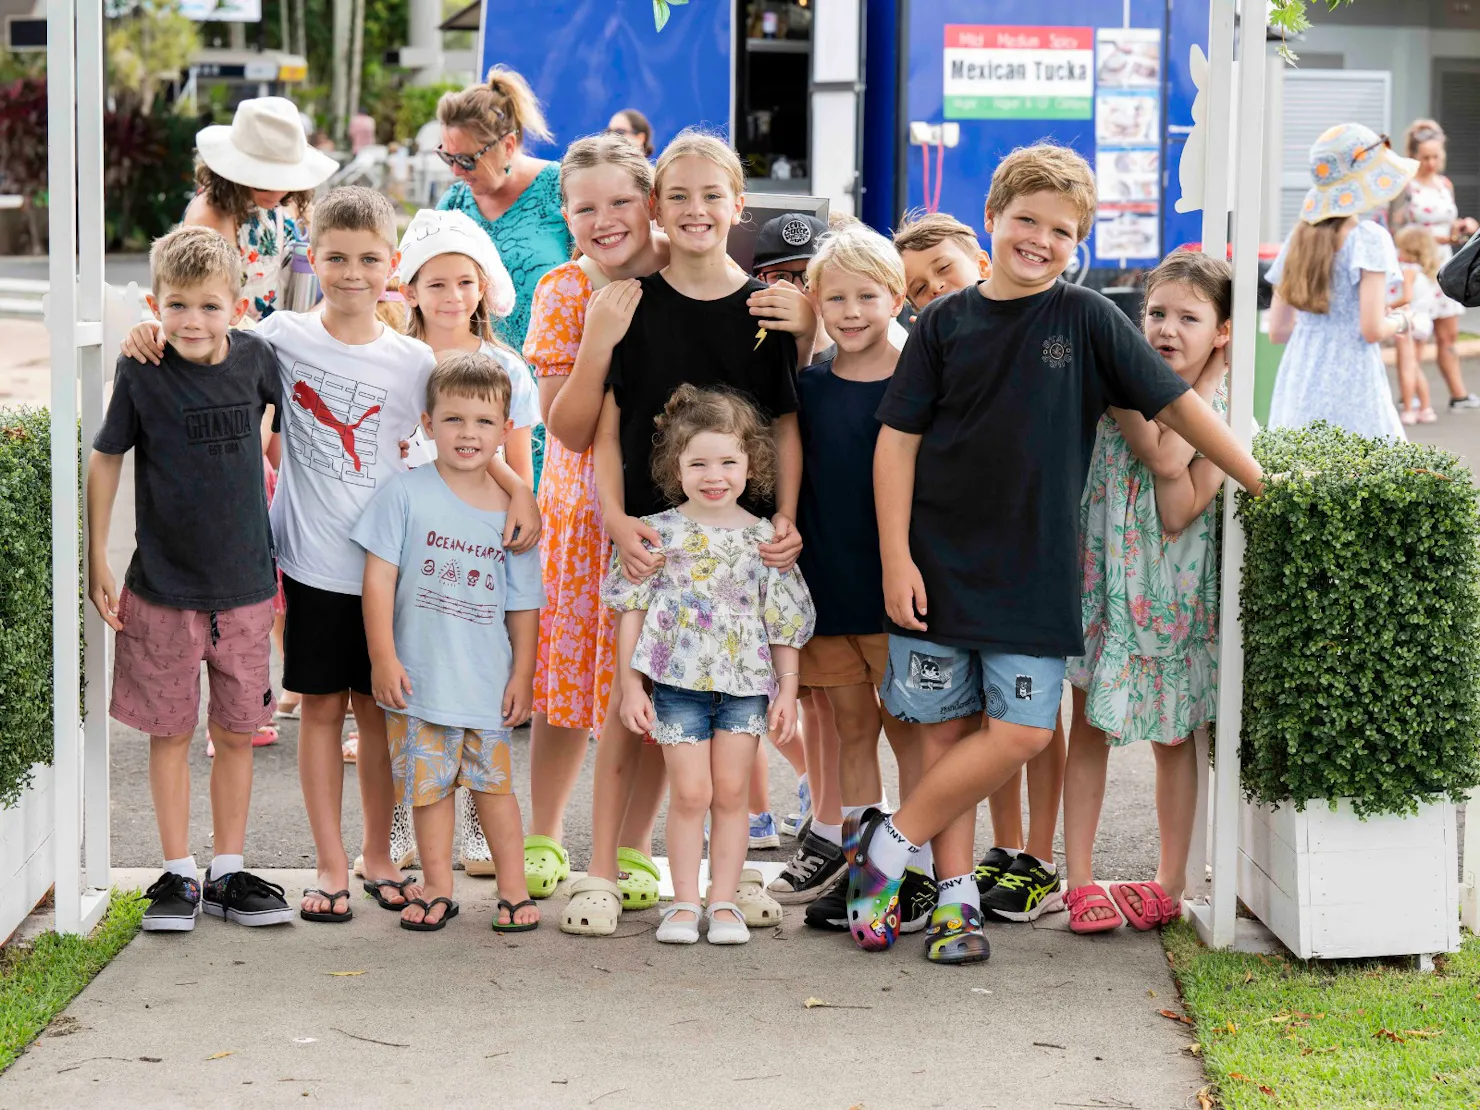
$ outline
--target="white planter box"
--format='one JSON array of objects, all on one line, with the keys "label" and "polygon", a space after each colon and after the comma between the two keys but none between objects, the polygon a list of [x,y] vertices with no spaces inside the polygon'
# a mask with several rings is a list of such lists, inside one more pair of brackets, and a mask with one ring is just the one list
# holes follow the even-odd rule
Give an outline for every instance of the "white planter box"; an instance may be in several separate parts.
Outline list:
[{"label": "white planter box", "polygon": [[1455,807],[1447,801],[1422,806],[1414,817],[1374,816],[1362,822],[1344,798],[1333,812],[1324,801],[1311,801],[1301,813],[1288,803],[1275,808],[1243,802],[1240,818],[1237,890],[1243,903],[1299,958],[1344,958],[1426,954],[1459,950],[1460,942],[1457,835]]},{"label": "white planter box", "polygon": [[54,774],[52,766],[35,765],[32,785],[12,809],[0,809],[0,943],[4,942],[30,913],[55,881],[55,860],[51,841],[55,825]]}]

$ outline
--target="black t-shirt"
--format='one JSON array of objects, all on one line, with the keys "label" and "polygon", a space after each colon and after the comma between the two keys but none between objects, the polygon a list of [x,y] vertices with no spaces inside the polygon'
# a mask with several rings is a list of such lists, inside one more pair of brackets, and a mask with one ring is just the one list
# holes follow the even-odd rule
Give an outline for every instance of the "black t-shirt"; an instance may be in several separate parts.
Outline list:
[{"label": "black t-shirt", "polygon": [[1190,388],[1160,358],[1121,311],[1097,293],[1063,282],[1027,298],[995,302],[971,287],[934,301],[921,312],[877,415],[884,425],[922,437],[916,467],[910,534],[910,552],[923,577],[928,602],[927,633],[890,630],[948,644],[1043,656],[1070,656],[1082,653],[1078,556],[1078,511],[1098,421],[1108,406],[1138,410],[1149,419]]},{"label": "black t-shirt", "polygon": [[[626,334],[614,349],[607,382],[621,411],[619,429],[624,471],[625,507],[628,516],[651,515],[671,507],[652,479],[651,462],[656,419],[677,386],[728,387],[746,394],[768,420],[797,411],[795,340],[790,334],[772,331],[757,341],[758,324],[745,305],[750,294],[768,287],[754,278],[728,297],[706,301],[691,299],[674,290],[659,273],[641,278],[643,293]],[[769,505],[748,500],[746,504],[767,517],[775,510]]]},{"label": "black t-shirt", "polygon": [[269,345],[250,332],[231,332],[229,353],[220,364],[204,365],[187,361],[167,345],[159,367],[119,358],[111,399],[93,447],[106,455],[135,450],[136,549],[125,575],[124,585],[146,601],[175,608],[203,610],[228,609],[270,599],[277,590],[265,491],[260,427],[265,407],[277,404],[280,391],[277,361]]},{"label": "black t-shirt", "polygon": [[859,382],[835,376],[831,357],[805,368],[798,377],[803,466],[797,525],[804,542],[799,563],[816,605],[816,636],[867,635],[882,633],[885,619],[879,541],[873,489],[873,458],[880,425],[876,415],[891,379]]}]

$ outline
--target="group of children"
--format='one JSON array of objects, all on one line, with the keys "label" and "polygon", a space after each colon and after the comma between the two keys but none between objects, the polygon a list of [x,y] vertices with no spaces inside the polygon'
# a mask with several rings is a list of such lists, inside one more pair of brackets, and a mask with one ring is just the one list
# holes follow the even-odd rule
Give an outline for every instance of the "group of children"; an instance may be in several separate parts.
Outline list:
[{"label": "group of children", "polygon": [[[1074,931],[1155,926],[1177,915],[1196,790],[1190,733],[1213,717],[1217,599],[1216,495],[1224,472],[1257,493],[1261,473],[1220,419],[1231,283],[1225,263],[1174,253],[1149,279],[1144,336],[1106,299],[1058,279],[1095,217],[1095,180],[1081,157],[1048,143],[1014,152],[995,171],[985,208],[991,261],[967,226],[939,214],[907,223],[893,242],[857,223],[781,216],[752,278],[726,255],[729,231],[744,218],[744,171],[724,141],[689,130],[651,163],[616,135],[577,140],[560,165],[562,207],[580,255],[540,281],[525,349],[550,437],[536,512],[515,431],[533,423],[529,370],[488,331],[497,258],[487,238],[444,213],[418,213],[399,246],[390,203],[363,188],[334,189],[315,206],[309,225],[321,310],[273,314],[252,332],[228,330],[240,313],[235,247],[204,228],[179,228],[152,251],[156,324],[134,329],[89,467],[91,597],[118,632],[113,715],[151,734],[151,776],[167,869],[151,890],[146,929],[190,929],[201,907],[249,925],[289,920],[284,892],[242,869],[253,730],[273,712],[267,656],[275,555],[287,601],[284,686],[303,694],[299,765],[320,874],[298,909],[304,920],[339,923],[352,917],[342,836],[340,734],[348,701],[358,721],[365,891],[414,931],[440,930],[451,919],[455,789],[469,789],[500,881],[496,931],[530,929],[571,863],[560,838],[564,809],[592,732],[598,733],[590,861],[560,916],[564,932],[610,936],[623,912],[658,903],[650,836],[666,783],[674,901],[661,913],[660,942],[734,944],[802,902],[810,924],[847,929],[866,950],[926,928],[929,959],[954,964],[988,958],[984,917],[1027,921],[1067,903]],[[1155,881],[1096,887],[1089,867],[1109,745],[1156,740],[1163,862]],[[814,806],[796,855],[768,891],[745,863],[766,736],[791,755],[801,725]],[[203,893],[188,847],[188,741],[197,717],[200,661],[209,666],[216,855]],[[137,448],[138,549],[119,596],[106,563],[107,526],[122,452]],[[509,732],[533,715],[531,836],[510,789]],[[394,804],[411,807],[423,879],[404,876],[389,849]],[[268,528],[259,432],[266,407],[285,443]],[[404,336],[380,323],[375,307],[397,265],[412,320]],[[898,762],[901,805],[889,814],[877,758],[881,728]],[[974,859],[975,806],[991,796],[997,848]],[[1061,786],[1066,809],[1067,893],[1051,857]],[[1065,673],[1079,690],[1065,763],[1059,711]],[[224,508],[239,522],[239,544],[202,544]],[[1025,843],[1017,795],[1025,764],[1031,805]],[[900,350],[905,303],[918,313]]]}]

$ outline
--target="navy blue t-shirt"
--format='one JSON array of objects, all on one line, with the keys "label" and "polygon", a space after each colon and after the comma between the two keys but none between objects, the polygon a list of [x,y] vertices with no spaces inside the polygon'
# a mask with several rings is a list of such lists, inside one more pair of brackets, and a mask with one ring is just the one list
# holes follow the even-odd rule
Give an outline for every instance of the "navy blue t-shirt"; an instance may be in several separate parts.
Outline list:
[{"label": "navy blue t-shirt", "polygon": [[797,384],[803,463],[797,525],[804,542],[799,564],[813,597],[817,615],[815,636],[869,635],[883,632],[885,615],[880,551],[873,487],[873,456],[880,425],[876,415],[891,380],[853,381],[834,375],[832,357],[814,363],[800,373]]}]

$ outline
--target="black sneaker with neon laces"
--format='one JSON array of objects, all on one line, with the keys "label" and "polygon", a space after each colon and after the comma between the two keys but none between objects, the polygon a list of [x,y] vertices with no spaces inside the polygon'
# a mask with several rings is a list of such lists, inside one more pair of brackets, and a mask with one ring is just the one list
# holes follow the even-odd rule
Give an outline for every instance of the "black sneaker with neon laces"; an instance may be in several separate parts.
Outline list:
[{"label": "black sneaker with neon laces", "polygon": [[245,871],[236,871],[205,883],[204,912],[247,926],[258,926],[287,923],[293,919],[294,912],[286,903],[283,888]]},{"label": "black sneaker with neon laces", "polygon": [[974,869],[973,874],[980,896],[984,898],[1011,866],[1014,858],[1011,853],[1001,847],[993,847],[984,856]]},{"label": "black sneaker with neon laces", "polygon": [[937,897],[937,884],[934,878],[917,869],[908,868],[899,895],[901,914],[900,934],[914,933],[926,928],[936,907]]},{"label": "black sneaker with neon laces", "polygon": [[1014,859],[1011,866],[981,900],[984,916],[1015,922],[1030,922],[1047,912],[1054,912],[1063,909],[1060,877],[1054,872],[1047,871],[1039,860],[1023,851]]},{"label": "black sneaker with neon laces", "polygon": [[201,910],[201,888],[198,880],[166,871],[145,891],[149,902],[142,919],[141,928],[145,931],[192,931]]}]

